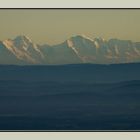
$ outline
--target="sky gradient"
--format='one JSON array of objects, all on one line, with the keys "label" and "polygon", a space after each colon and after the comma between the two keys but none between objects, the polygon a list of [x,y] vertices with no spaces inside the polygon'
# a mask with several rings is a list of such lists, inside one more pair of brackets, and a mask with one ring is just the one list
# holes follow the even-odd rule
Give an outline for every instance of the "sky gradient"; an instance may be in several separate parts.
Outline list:
[{"label": "sky gradient", "polygon": [[0,10],[0,41],[9,38],[13,38],[19,35],[26,35],[30,38],[36,43],[43,44],[47,43],[50,44],[57,44],[62,42],[72,36],[79,34],[83,34],[91,38],[97,37],[101,37],[107,39],[111,38],[128,39],[126,40],[140,41],[140,10]]}]

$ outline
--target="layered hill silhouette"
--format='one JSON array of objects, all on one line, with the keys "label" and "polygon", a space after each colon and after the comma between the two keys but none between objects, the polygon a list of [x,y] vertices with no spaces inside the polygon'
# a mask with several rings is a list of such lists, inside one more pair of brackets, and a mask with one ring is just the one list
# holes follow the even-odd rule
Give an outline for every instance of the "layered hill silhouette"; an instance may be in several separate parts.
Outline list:
[{"label": "layered hill silhouette", "polygon": [[37,81],[38,82],[42,81],[49,82],[71,82],[90,83],[115,83],[125,81],[140,80],[140,73],[139,75],[140,69],[140,63],[130,63],[128,64],[112,64],[108,65],[92,64],[79,64],[59,65],[32,65],[19,66],[15,65],[0,65],[0,80],[13,81],[29,81],[33,82]]},{"label": "layered hill silhouette", "polygon": [[31,65],[27,66],[7,65],[0,65],[0,113],[1,111],[0,120],[0,130],[73,130],[140,130],[140,101],[140,63],[135,64],[113,64],[109,65],[85,64],[57,65],[37,65],[33,66]]}]

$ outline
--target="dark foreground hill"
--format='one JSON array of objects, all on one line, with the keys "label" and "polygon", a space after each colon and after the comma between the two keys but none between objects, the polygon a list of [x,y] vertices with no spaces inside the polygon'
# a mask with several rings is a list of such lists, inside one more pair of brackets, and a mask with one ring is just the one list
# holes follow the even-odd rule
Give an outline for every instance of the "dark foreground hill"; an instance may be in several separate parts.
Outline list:
[{"label": "dark foreground hill", "polygon": [[4,65],[0,65],[0,80],[7,80],[26,81],[38,81],[67,82],[80,82],[78,81],[85,83],[101,83],[118,82],[123,81],[140,80],[140,63],[137,63],[133,64],[119,64],[105,65],[85,64],[61,65],[33,66],[24,66]]},{"label": "dark foreground hill", "polygon": [[[54,66],[0,66],[0,130],[140,130],[140,114],[139,110],[140,106],[140,81],[139,76],[140,64],[112,65],[107,66],[105,65],[76,65]],[[110,76],[110,78],[106,77]]]}]

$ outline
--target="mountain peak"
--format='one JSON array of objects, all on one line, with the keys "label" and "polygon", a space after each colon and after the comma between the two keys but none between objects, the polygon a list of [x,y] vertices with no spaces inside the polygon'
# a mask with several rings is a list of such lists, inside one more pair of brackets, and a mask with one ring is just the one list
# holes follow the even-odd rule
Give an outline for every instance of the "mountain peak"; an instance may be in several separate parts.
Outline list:
[{"label": "mountain peak", "polygon": [[84,39],[89,40],[93,42],[94,40],[87,36],[83,34],[79,34],[71,37],[73,39],[77,39],[80,40],[78,39],[83,40]]},{"label": "mountain peak", "polygon": [[89,40],[93,42],[94,42],[94,40],[87,36],[83,34],[81,36],[85,39]]},{"label": "mountain peak", "polygon": [[28,43],[32,43],[31,39],[27,36],[23,35],[21,35],[17,36],[14,40],[14,41],[19,42],[24,41]]},{"label": "mountain peak", "polygon": [[94,41],[103,42],[105,41],[105,39],[101,37],[97,37],[93,39],[89,37],[84,34],[80,34],[70,37],[73,39],[84,39],[94,42]]}]

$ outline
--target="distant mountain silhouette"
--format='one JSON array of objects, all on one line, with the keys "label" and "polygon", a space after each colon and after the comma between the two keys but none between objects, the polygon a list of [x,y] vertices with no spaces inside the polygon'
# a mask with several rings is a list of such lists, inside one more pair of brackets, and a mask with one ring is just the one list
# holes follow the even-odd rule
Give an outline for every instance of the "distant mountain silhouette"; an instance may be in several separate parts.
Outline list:
[{"label": "distant mountain silhouette", "polygon": [[71,37],[62,43],[61,44],[53,45],[44,44],[46,45],[40,45],[33,43],[29,37],[23,35],[19,35],[21,36],[18,36],[14,39],[8,39],[0,42],[0,64],[16,64],[20,65],[31,64],[44,64],[42,65],[49,64],[53,64],[57,65],[62,64],[72,64],[83,63],[104,64],[129,63],[136,62],[140,62],[140,42],[134,42],[130,40],[111,39],[107,40],[101,38],[97,38],[91,39],[83,35],[78,35]]}]

